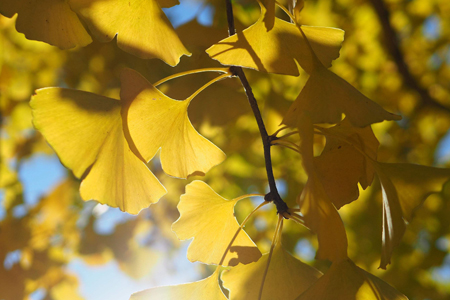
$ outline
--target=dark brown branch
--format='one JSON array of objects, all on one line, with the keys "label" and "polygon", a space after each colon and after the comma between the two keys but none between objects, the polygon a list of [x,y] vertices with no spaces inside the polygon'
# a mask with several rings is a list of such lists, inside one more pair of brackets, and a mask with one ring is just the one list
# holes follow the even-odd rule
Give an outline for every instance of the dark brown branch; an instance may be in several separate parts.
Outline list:
[{"label": "dark brown branch", "polygon": [[422,101],[421,106],[429,106],[450,112],[450,108],[445,106],[438,102],[429,95],[428,91],[419,84],[416,79],[411,73],[405,61],[402,53],[400,49],[399,41],[397,35],[390,22],[390,13],[382,0],[369,0],[377,13],[378,17],[383,29],[384,37],[384,42],[386,47],[393,59],[399,72],[403,78],[405,85],[418,93]]},{"label": "dark brown branch", "polygon": [[[239,78],[243,86],[257,123],[259,129],[263,144],[266,171],[269,184],[270,191],[265,197],[265,201],[273,201],[277,208],[277,213],[283,213],[288,211],[288,206],[282,199],[277,189],[273,172],[270,149],[271,145],[271,138],[268,134],[263,121],[257,102],[250,85],[241,67],[234,66],[229,68],[234,75]],[[231,1],[232,0],[225,0],[226,2],[228,26],[230,36],[235,34],[234,20]]]}]

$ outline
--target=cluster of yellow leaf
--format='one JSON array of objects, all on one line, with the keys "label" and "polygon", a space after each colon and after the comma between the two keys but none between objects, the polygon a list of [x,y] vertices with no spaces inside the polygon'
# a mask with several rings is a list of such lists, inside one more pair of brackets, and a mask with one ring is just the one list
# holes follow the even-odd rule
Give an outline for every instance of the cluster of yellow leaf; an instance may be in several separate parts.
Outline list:
[{"label": "cluster of yellow leaf", "polygon": [[[129,300],[167,299],[210,299],[214,300],[225,299],[239,300],[244,299],[293,299],[381,299],[399,300],[407,298],[383,281],[359,268],[350,260],[346,258],[335,261],[328,272],[324,275],[314,268],[300,261],[283,248],[279,231],[274,243],[273,252],[262,255],[256,246],[241,229],[244,223],[239,226],[234,216],[234,206],[242,197],[231,200],[226,200],[213,191],[208,185],[200,181],[194,181],[186,187],[186,193],[181,198],[179,205],[180,217],[173,225],[173,230],[180,239],[194,238],[188,250],[188,258],[192,261],[200,261],[204,263],[218,265],[216,271],[208,278],[195,282],[173,286],[156,287],[133,294]],[[219,284],[220,278],[224,287],[229,290],[229,297],[224,296]],[[220,277],[220,266],[228,266],[232,268],[223,272]]]},{"label": "cluster of yellow leaf", "polygon": [[188,119],[187,111],[190,100],[180,101],[171,99],[163,94],[136,72],[130,69],[125,69],[121,76],[122,85],[121,100],[113,99],[82,91],[58,88],[47,88],[38,90],[30,102],[32,108],[34,125],[42,133],[58,155],[65,166],[72,170],[75,176],[81,179],[80,193],[84,200],[94,199],[127,212],[134,214],[156,202],[167,192],[145,164],[156,154],[157,150],[161,148],[161,163],[166,173],[173,176],[184,178],[196,172],[204,172],[224,160],[225,154],[196,131]]},{"label": "cluster of yellow leaf", "polygon": [[[281,122],[298,131],[301,141],[297,148],[309,179],[297,200],[304,224],[317,234],[319,246],[316,258],[330,260],[333,264],[325,275],[297,260],[283,248],[280,237],[274,239],[272,251],[263,255],[243,229],[234,216],[234,206],[242,197],[231,200],[224,199],[203,182],[195,181],[188,185],[179,203],[180,218],[171,227],[181,240],[194,238],[188,250],[188,260],[219,266],[213,275],[201,281],[170,287],[155,288],[134,294],[131,299],[227,299],[220,287],[220,267],[231,267],[222,276],[223,286],[230,290],[229,299],[363,299],[407,299],[403,295],[381,280],[357,267],[347,256],[347,234],[337,209],[359,198],[358,184],[364,189],[371,185],[376,173],[381,184],[383,201],[381,268],[386,268],[405,231],[405,222],[411,219],[415,210],[430,193],[439,191],[450,176],[450,170],[406,164],[390,164],[377,161],[378,141],[369,125],[379,122],[402,119],[397,115],[389,113],[327,68],[338,57],[344,31],[332,28],[309,27],[275,18],[275,1],[260,2],[261,16],[254,25],[211,46],[206,53],[222,64],[251,68],[264,72],[298,76],[298,64],[311,76]],[[189,121],[187,110],[194,95],[183,101],[170,99],[132,69],[125,69],[121,75],[121,91],[119,100],[80,91],[57,88],[39,89],[31,101],[35,127],[41,131],[63,162],[82,181],[80,190],[83,200],[93,199],[135,214],[164,195],[165,189],[145,165],[160,151],[162,169],[171,176],[185,178],[193,174],[203,174],[226,157],[224,153],[197,132]],[[117,34],[118,45],[124,50],[142,58],[158,57],[172,65],[177,64],[181,55],[188,53],[179,41],[157,3],[149,1],[46,0],[51,8],[41,16],[48,16],[37,31],[45,31],[50,35],[46,41],[62,40],[60,46],[66,48],[91,42],[78,17],[86,23],[92,35],[101,41],[109,41]],[[9,2],[0,6],[0,11],[9,17],[18,12],[17,28],[27,33],[32,22],[23,18],[35,6],[35,2]],[[54,16],[65,10],[69,16],[64,20],[66,26],[58,26],[72,32],[77,42],[60,39],[60,32],[51,31],[49,24],[60,20]],[[326,145],[320,156],[313,156],[314,134],[325,135]],[[162,35],[169,37],[163,47],[156,39]],[[297,6],[291,19],[295,22],[302,7]],[[321,123],[338,124],[329,128],[316,125]],[[129,13],[128,19],[118,18],[124,11]],[[27,36],[37,39],[32,29]],[[141,28],[152,31],[151,35]]]},{"label": "cluster of yellow leaf", "polygon": [[[0,13],[7,17],[11,17],[17,14],[16,30],[25,34],[28,39],[43,41],[52,45],[65,49],[81,46],[86,46],[92,42],[91,36],[82,23],[86,24],[93,37],[102,42],[109,42],[117,35],[118,46],[125,51],[144,59],[158,58],[173,66],[178,64],[181,55],[190,55],[179,39],[170,23],[161,8],[177,4],[173,1],[139,0],[69,0],[65,1],[59,0],[3,0],[0,4]],[[160,42],[160,37],[164,35],[164,43]]]}]

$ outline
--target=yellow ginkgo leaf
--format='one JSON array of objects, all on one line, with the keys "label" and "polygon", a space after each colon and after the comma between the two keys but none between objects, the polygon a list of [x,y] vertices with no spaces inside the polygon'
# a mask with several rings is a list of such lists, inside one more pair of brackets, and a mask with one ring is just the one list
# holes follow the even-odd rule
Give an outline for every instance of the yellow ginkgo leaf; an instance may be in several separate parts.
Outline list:
[{"label": "yellow ginkgo leaf", "polygon": [[406,230],[406,225],[402,217],[402,213],[398,195],[394,185],[387,175],[381,170],[380,166],[377,162],[375,166],[378,177],[379,178],[382,190],[383,206],[382,244],[382,251],[381,255],[380,268],[385,269],[387,265],[391,263],[391,258],[394,248],[398,246]]},{"label": "yellow ginkgo leaf", "polygon": [[[262,299],[273,300],[285,300],[294,299],[316,281],[321,276],[321,272],[297,259],[284,249],[279,241],[274,249],[263,288]],[[225,271],[222,275],[223,285],[230,290],[229,300],[237,300],[258,299],[259,294],[269,255],[267,252],[256,262],[246,265],[241,265],[234,267],[229,271]]]},{"label": "yellow ginkgo leaf", "polygon": [[16,23],[16,30],[24,34],[27,39],[42,41],[58,47],[62,49],[67,49],[79,46],[85,46],[93,41],[83,26],[78,17],[70,8],[66,1],[56,0],[2,0],[0,3],[0,13],[8,17],[12,17],[16,12],[18,16]]},{"label": "yellow ginkgo leaf", "polygon": [[[362,128],[352,126],[348,120],[344,119],[340,124],[330,128],[320,128],[321,132],[326,135],[326,144],[323,151],[320,156],[314,158],[314,162],[318,176],[322,183],[327,194],[337,209],[357,199],[359,195],[358,182],[360,183],[362,188],[366,189],[373,181],[375,170],[371,160],[376,160],[379,143],[374,134],[370,126]],[[370,159],[367,159],[366,154]]]},{"label": "yellow ginkgo leaf", "polygon": [[82,179],[80,189],[81,195],[84,200],[94,199],[100,202],[134,214],[154,203],[165,194],[166,190],[149,170],[143,162],[137,158],[130,148],[122,130],[121,107],[121,102],[117,100],[82,91],[58,88],[39,89],[33,97],[30,104],[33,110],[33,121],[35,126],[44,136],[56,152],[64,165],[73,171],[75,176]]},{"label": "yellow ginkgo leaf", "polygon": [[134,294],[130,297],[130,300],[181,300],[179,299],[188,300],[227,300],[220,287],[219,282],[219,267],[211,276],[210,276],[202,280],[195,282],[171,286],[165,286],[148,289]]},{"label": "yellow ginkgo leaf", "polygon": [[374,163],[381,184],[383,200],[383,220],[382,243],[382,250],[380,268],[385,269],[390,260],[393,250],[400,242],[404,234],[406,227],[404,219],[410,221],[415,211],[431,193],[438,192],[442,189],[442,185],[450,179],[450,169],[442,169],[424,166],[409,164],[398,164]]},{"label": "yellow ginkgo leaf", "polygon": [[340,262],[333,263],[329,270],[310,287],[309,289],[299,296],[296,300],[348,300],[407,300],[408,298],[384,281],[356,266],[351,260],[347,259]]},{"label": "yellow ginkgo leaf", "polygon": [[442,190],[443,184],[450,180],[450,169],[446,168],[438,168],[413,164],[389,163],[379,163],[379,166],[383,173],[387,175],[395,187],[402,210],[403,214],[403,218],[409,222],[412,218],[416,209],[423,203],[430,194],[439,192]]},{"label": "yellow ginkgo leaf", "polygon": [[177,65],[181,56],[190,54],[182,44],[169,21],[156,0],[69,0],[71,8],[78,13],[87,24],[93,35],[101,42],[110,42],[117,34],[117,39],[118,47],[125,51],[143,59],[158,58],[173,66]]},{"label": "yellow ginkgo leaf", "polygon": [[180,218],[172,225],[172,229],[180,240],[193,239],[188,249],[187,254],[188,259],[192,262],[199,261],[208,264],[214,264],[226,266],[234,266],[240,263],[246,264],[257,261],[261,257],[261,253],[249,236],[241,229],[234,215],[234,207],[239,199],[227,200],[216,193],[205,183],[201,181],[194,181],[186,186],[186,193],[181,198],[178,207],[180,214]]},{"label": "yellow ginkgo leaf", "polygon": [[317,259],[327,259],[334,262],[342,260],[347,258],[347,249],[348,245],[347,238],[344,226],[339,214],[329,199],[323,187],[314,170],[309,171],[309,177],[302,193],[298,199],[298,203],[306,224],[312,231],[316,233],[318,237],[319,247],[316,256]]},{"label": "yellow ginkgo leaf", "polygon": [[148,162],[161,147],[161,164],[163,169],[167,174],[180,178],[185,178],[194,173],[205,173],[212,167],[222,162],[226,156],[221,150],[197,132],[190,122],[187,112],[190,100],[180,101],[172,99],[163,94],[138,73],[130,69],[124,69],[121,74],[121,98],[126,104],[123,117],[126,122],[126,129],[129,133],[133,142],[144,159]]},{"label": "yellow ginkgo leaf", "polygon": [[[257,22],[243,31],[227,38],[219,42],[206,50],[210,57],[217,60],[224,65],[235,65],[255,69],[263,72],[284,74],[298,76],[299,73],[296,61],[308,72],[312,72],[311,53],[303,36],[296,25],[274,17],[273,14],[272,10],[267,9],[260,2],[261,10],[261,16]],[[301,26],[311,45],[319,59],[326,67],[331,66],[331,61],[338,57],[340,48],[343,41],[344,33],[341,29],[321,27]],[[272,9],[273,1],[269,1],[268,6]],[[274,18],[274,25],[268,30],[271,25],[273,18]]]},{"label": "yellow ginkgo leaf", "polygon": [[371,124],[388,120],[401,120],[400,116],[387,112],[379,105],[368,98],[347,82],[323,66],[320,62],[316,62],[314,70],[298,97],[289,109],[282,122],[282,123],[291,127],[297,127],[300,119],[301,113],[308,113],[311,119],[314,124],[323,123],[337,123],[341,121],[343,112],[352,125],[359,127],[365,127]]}]

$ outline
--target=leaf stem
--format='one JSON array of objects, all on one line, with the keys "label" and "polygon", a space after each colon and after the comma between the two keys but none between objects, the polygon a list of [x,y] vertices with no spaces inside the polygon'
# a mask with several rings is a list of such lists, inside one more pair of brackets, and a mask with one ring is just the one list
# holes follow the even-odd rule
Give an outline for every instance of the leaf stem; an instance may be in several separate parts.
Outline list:
[{"label": "leaf stem", "polygon": [[[220,267],[222,265],[228,252],[229,252],[233,244],[239,233],[243,228],[252,215],[258,210],[265,205],[269,203],[268,201],[264,201],[253,210],[244,220],[239,227],[235,233],[233,237],[230,241],[219,263]],[[244,196],[236,198],[233,200],[246,198],[251,195],[244,195]],[[254,195],[257,196],[264,196],[262,195]]]},{"label": "leaf stem", "polygon": [[227,74],[223,74],[211,80],[201,87],[185,100],[189,102],[194,98],[201,92],[209,86],[216,82],[220,80],[231,76],[231,73],[229,72],[225,73]]},{"label": "leaf stem", "polygon": [[155,87],[164,83],[170,80],[187,75],[199,73],[204,72],[220,72],[227,73],[229,72],[229,68],[202,68],[200,69],[190,70],[183,72],[178,73],[164,78],[160,80],[153,84]]},{"label": "leaf stem", "polygon": [[[269,201],[273,201],[277,208],[278,213],[288,212],[288,205],[283,201],[277,189],[273,173],[270,150],[271,144],[271,136],[269,136],[266,129],[256,100],[253,93],[250,85],[241,67],[233,66],[229,68],[233,74],[239,78],[244,89],[256,120],[259,129],[263,144],[265,162],[267,175],[270,191],[265,197],[265,200]],[[234,20],[231,0],[225,0],[226,4],[228,27],[230,36],[235,34]]]},{"label": "leaf stem", "polygon": [[258,299],[261,300],[262,298],[263,291],[265,280],[267,275],[271,260],[274,248],[280,238],[283,225],[283,213],[280,213],[278,219],[278,220],[275,231],[272,241],[271,247],[269,253],[267,262],[265,270],[263,276],[260,288]]}]

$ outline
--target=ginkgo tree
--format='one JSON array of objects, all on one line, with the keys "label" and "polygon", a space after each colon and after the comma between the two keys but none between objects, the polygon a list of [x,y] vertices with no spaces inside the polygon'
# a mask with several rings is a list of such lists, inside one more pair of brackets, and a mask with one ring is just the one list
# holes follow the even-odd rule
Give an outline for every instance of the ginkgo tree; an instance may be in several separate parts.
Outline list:
[{"label": "ginkgo tree", "polygon": [[[83,200],[94,200],[134,215],[159,201],[168,191],[150,169],[152,163],[158,161],[164,174],[181,179],[197,178],[186,186],[178,204],[179,218],[171,227],[179,240],[192,240],[187,251],[187,260],[215,266],[211,276],[196,282],[148,289],[131,295],[132,300],[163,299],[408,299],[386,282],[357,266],[350,258],[347,232],[339,211],[359,198],[361,190],[369,188],[377,178],[381,189],[382,223],[369,225],[381,227],[381,247],[379,268],[386,269],[413,216],[431,193],[439,193],[450,178],[450,169],[378,160],[379,142],[371,127],[376,123],[400,121],[402,117],[386,110],[329,69],[343,47],[344,33],[341,29],[305,25],[302,21],[305,2],[299,1],[288,8],[274,0],[257,1],[260,13],[256,23],[236,33],[232,1],[224,0],[223,7],[227,15],[228,36],[208,46],[206,52],[210,59],[217,61],[216,67],[203,67],[194,61],[189,69],[169,75],[152,83],[137,71],[130,68],[120,68],[120,91],[113,97],[69,88],[49,87],[37,89],[30,102],[35,128],[40,131],[62,162],[80,181],[79,192]],[[177,65],[183,55],[191,55],[161,9],[178,3],[161,0],[66,0],[25,1],[5,0],[0,5],[0,12],[7,17],[17,14],[16,29],[30,39],[39,40],[64,49],[86,46],[94,40],[107,43],[115,38],[120,49],[142,60],[156,58],[171,66]],[[197,131],[191,122],[187,109],[203,93],[220,93],[216,88],[222,81],[239,81],[243,88],[259,131],[268,191],[262,194],[244,194],[229,200],[221,196],[206,182],[198,180],[213,168],[219,169],[227,154]],[[245,72],[246,67],[262,73],[290,77],[309,74],[305,84],[292,104],[284,112],[277,129],[269,134],[255,94]],[[301,261],[284,247],[283,229],[289,222],[300,230],[307,229],[317,236],[316,260],[328,260],[332,264],[325,273]],[[289,163],[304,171],[306,181],[297,183],[301,188],[296,199],[283,199],[274,170],[271,151],[276,146],[286,148],[295,155]],[[264,254],[244,229],[258,214],[274,214],[273,210],[260,210],[272,204],[276,207],[277,218],[269,251]],[[182,100],[176,100],[165,93],[163,86],[170,81],[206,73],[218,74]],[[261,203],[240,222],[236,218],[235,206],[242,200],[256,197],[261,198]]]}]

